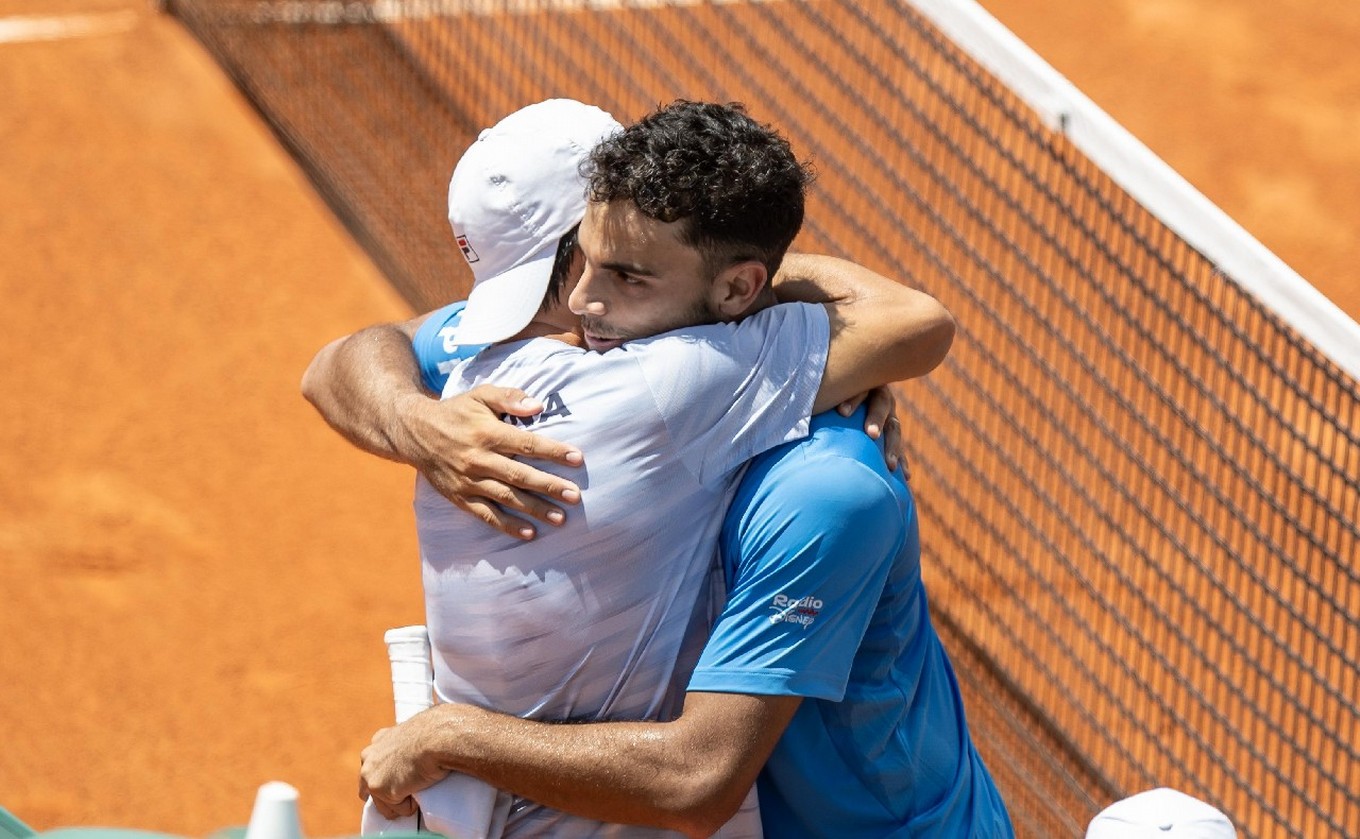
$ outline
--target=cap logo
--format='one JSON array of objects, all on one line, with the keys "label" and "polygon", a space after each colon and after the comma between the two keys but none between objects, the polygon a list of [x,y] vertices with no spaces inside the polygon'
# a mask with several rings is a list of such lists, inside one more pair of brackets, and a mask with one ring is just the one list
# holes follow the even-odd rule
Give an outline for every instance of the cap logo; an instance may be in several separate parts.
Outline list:
[{"label": "cap logo", "polygon": [[456,242],[467,262],[471,264],[479,261],[479,257],[468,241],[466,235],[457,235]]}]

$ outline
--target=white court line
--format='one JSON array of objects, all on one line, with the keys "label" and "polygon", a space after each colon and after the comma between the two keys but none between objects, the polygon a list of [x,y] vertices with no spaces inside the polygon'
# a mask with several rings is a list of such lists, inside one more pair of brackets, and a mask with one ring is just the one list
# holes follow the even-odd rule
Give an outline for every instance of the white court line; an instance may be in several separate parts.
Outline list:
[{"label": "white court line", "polygon": [[375,0],[262,0],[253,6],[249,18],[251,22],[318,25],[343,25],[421,20],[439,17],[484,16],[507,14],[526,14],[545,11],[602,11],[672,7],[687,7],[700,5],[759,4],[786,2],[790,0]]},{"label": "white court line", "polygon": [[22,16],[0,17],[0,44],[55,40],[115,33],[125,31],[133,27],[139,15],[130,9],[116,12],[97,14],[54,16]]}]

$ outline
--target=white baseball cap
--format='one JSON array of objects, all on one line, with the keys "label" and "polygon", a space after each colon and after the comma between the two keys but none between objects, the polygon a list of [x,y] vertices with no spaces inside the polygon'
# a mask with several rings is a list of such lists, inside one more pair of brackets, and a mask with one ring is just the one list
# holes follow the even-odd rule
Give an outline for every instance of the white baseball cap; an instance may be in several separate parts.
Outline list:
[{"label": "white baseball cap", "polygon": [[1095,816],[1087,828],[1086,839],[1236,839],[1237,834],[1231,822],[1222,812],[1205,802],[1171,788],[1156,788],[1115,802]]},{"label": "white baseball cap", "polygon": [[612,116],[599,108],[568,99],[551,99],[520,109],[483,131],[458,162],[449,185],[449,216],[456,242],[473,271],[474,283],[454,339],[461,345],[485,344],[509,338],[529,324],[541,306],[551,274],[559,239],[583,219],[586,207],[586,183],[580,169],[598,142],[623,128]]}]

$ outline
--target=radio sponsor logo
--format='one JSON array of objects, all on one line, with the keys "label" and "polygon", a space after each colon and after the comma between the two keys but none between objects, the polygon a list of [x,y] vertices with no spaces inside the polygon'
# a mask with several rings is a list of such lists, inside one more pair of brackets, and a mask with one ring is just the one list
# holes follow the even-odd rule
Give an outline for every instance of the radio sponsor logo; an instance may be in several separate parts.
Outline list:
[{"label": "radio sponsor logo", "polygon": [[773,612],[769,617],[770,623],[792,623],[800,625],[805,629],[813,623],[820,613],[823,607],[823,601],[813,596],[807,596],[800,598],[794,598],[782,593],[773,598],[769,607]]}]

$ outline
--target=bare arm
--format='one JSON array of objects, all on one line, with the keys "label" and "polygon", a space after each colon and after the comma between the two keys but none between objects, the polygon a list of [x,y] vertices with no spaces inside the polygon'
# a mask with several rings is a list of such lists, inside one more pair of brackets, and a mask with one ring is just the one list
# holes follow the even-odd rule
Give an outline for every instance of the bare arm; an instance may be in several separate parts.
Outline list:
[{"label": "bare arm", "polygon": [[532,416],[543,408],[519,390],[484,386],[444,402],[424,387],[410,341],[426,315],[402,323],[369,327],[324,346],[309,365],[302,379],[302,393],[336,431],[362,450],[415,467],[449,500],[501,531],[518,538],[534,538],[533,525],[506,512],[513,511],[553,524],[562,522],[563,511],[538,495],[576,504],[580,490],[569,481],[534,468],[514,457],[540,458],[572,466],[581,464],[581,453],[572,447],[500,422],[499,415]]},{"label": "bare arm", "polygon": [[709,836],[735,813],[801,701],[799,697],[709,693],[689,693],[682,716],[670,723],[620,722],[569,724],[534,722],[458,704],[440,705],[395,728],[381,730],[362,754],[360,796],[370,795],[387,816],[411,811],[409,796],[452,771],[470,773],[497,787],[560,810],[605,821],[656,826],[681,831],[692,837]]},{"label": "bare arm", "polygon": [[434,398],[423,385],[417,363],[411,348],[411,340],[427,316],[423,315],[402,323],[372,326],[330,342],[317,353],[304,373],[301,384],[302,394],[321,414],[330,426],[358,448],[385,458],[415,466],[421,457],[402,428],[403,412],[399,406]]},{"label": "bare arm", "polygon": [[773,284],[775,295],[782,302],[796,301],[826,304],[831,320],[832,338],[822,385],[813,409],[817,413],[876,386],[924,375],[933,369],[946,357],[955,333],[954,319],[936,299],[856,264],[832,257],[789,253]]}]

